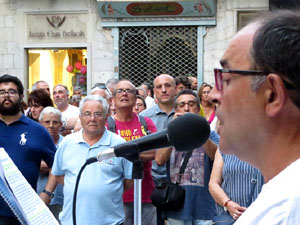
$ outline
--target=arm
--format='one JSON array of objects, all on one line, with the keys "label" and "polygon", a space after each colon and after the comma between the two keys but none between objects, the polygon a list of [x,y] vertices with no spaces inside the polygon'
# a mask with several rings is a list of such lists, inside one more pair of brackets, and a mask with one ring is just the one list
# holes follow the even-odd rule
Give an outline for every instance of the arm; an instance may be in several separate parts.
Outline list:
[{"label": "arm", "polygon": [[80,131],[81,129],[82,128],[80,119],[77,119],[77,120],[74,127],[74,132]]},{"label": "arm", "polygon": [[164,165],[169,159],[172,151],[172,148],[170,147],[166,148],[162,148],[156,151],[155,158],[156,163],[160,166]]},{"label": "arm", "polygon": [[208,139],[203,146],[205,151],[205,152],[210,159],[213,160],[214,160],[216,151],[217,151],[218,146],[213,142],[212,143],[211,139]]},{"label": "arm", "polygon": [[40,172],[44,174],[45,174],[49,172],[49,169],[46,163],[42,160],[40,166]]},{"label": "arm", "polygon": [[64,175],[60,175],[62,176],[55,176],[55,178],[57,181],[59,183],[63,185],[64,185]]},{"label": "arm", "polygon": [[220,150],[216,151],[215,158],[211,175],[209,183],[209,190],[212,196],[217,203],[222,207],[224,207],[224,205],[227,201],[227,209],[230,214],[234,219],[238,219],[238,218],[246,209],[245,207],[241,207],[238,203],[232,201],[224,191],[221,186],[223,180],[222,173],[224,163],[221,155],[219,151]]},{"label": "arm", "polygon": [[125,179],[123,182],[123,190],[124,192],[128,190],[133,187],[133,182],[134,184],[133,179]]},{"label": "arm", "polygon": [[156,151],[155,150],[151,150],[151,151],[142,152],[140,155],[140,157],[141,161],[146,162],[154,160],[155,158]]},{"label": "arm", "polygon": [[[53,193],[57,185],[57,180],[56,180],[54,175],[52,175],[51,170],[50,168],[49,171],[48,182],[45,188],[48,192],[52,192]],[[39,195],[43,202],[47,205],[49,204],[51,200],[49,195],[43,192],[41,192],[40,195]]]}]

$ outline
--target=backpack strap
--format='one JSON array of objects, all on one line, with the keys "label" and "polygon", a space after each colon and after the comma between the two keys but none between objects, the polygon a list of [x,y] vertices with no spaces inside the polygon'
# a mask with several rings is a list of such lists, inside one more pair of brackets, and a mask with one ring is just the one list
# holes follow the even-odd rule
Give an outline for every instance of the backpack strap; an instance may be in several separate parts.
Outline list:
[{"label": "backpack strap", "polygon": [[142,126],[142,132],[146,131],[145,132],[146,134],[144,135],[148,135],[151,134],[151,131],[148,130],[148,127],[146,121],[144,117],[140,115],[138,115],[138,117],[139,121]]},{"label": "backpack strap", "polygon": [[114,118],[111,116],[110,116],[107,118],[108,130],[114,133],[116,133],[116,126]]},{"label": "backpack strap", "polygon": [[[152,132],[148,130],[148,128],[145,118],[142,116],[138,115],[139,123],[140,121],[142,132],[145,133],[143,132],[147,133],[144,135],[148,135]],[[116,133],[116,126],[114,118],[111,116],[109,116],[107,120],[108,128],[108,130],[114,133]]]}]

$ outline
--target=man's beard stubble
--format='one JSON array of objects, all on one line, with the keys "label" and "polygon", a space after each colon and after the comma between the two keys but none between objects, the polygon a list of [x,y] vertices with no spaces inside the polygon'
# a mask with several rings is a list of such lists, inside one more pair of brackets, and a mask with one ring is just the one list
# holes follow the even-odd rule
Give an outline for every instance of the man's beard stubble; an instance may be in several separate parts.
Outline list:
[{"label": "man's beard stubble", "polygon": [[[15,115],[20,112],[21,108],[22,100],[20,99],[18,99],[15,103],[9,99],[5,99],[1,102],[0,107],[0,113],[1,115],[10,116]],[[9,107],[4,107],[4,102],[9,100],[12,105]]]}]

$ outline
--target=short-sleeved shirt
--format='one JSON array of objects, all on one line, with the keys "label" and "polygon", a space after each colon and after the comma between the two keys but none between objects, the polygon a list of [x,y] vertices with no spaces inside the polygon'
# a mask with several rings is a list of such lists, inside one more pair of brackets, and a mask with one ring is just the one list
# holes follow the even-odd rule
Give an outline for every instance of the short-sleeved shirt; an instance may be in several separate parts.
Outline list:
[{"label": "short-sleeved shirt", "polygon": [[[183,209],[175,211],[168,211],[164,212],[165,216],[175,219],[188,221],[197,220],[211,220],[216,215],[216,211],[215,202],[208,190],[208,185],[213,165],[213,161],[207,156],[203,147],[198,148],[193,150],[191,157],[190,157],[183,176],[182,176],[180,184],[186,191],[185,200]],[[173,183],[177,182],[180,167],[184,159],[186,152],[178,152],[173,149],[170,159],[168,168],[170,168],[170,178]],[[210,138],[214,143],[218,145],[219,141],[219,135],[215,132],[211,130]]]},{"label": "short-sleeved shirt", "polygon": [[[137,139],[146,135],[147,135],[145,130],[142,126],[137,115],[133,114],[133,119],[130,121],[123,122],[115,119],[116,129],[116,133],[126,140],[127,141]],[[154,188],[154,184],[151,173],[151,168],[152,162],[150,161],[148,162],[144,162],[144,177],[142,181],[142,202],[145,203],[150,203],[152,202],[150,197]],[[134,201],[134,189],[133,187],[125,192],[124,191],[123,198],[124,202],[129,203],[130,201],[130,203]],[[145,121],[147,125],[147,130],[151,132],[151,133],[155,133],[156,132],[156,128],[154,124],[150,118],[144,117]]]},{"label": "short-sleeved shirt", "polygon": [[67,109],[63,112],[62,113],[62,119],[64,124],[66,124],[68,119],[71,118],[79,116],[80,111],[79,108],[70,104],[69,104]]},{"label": "short-sleeved shirt", "polygon": [[[248,207],[257,197],[260,192],[264,182],[263,176],[259,170],[253,167],[249,164],[239,159],[233,155],[229,155],[221,153],[224,164],[223,165],[223,169],[222,174],[223,180],[221,186],[224,191],[231,200],[235,202],[244,207]],[[218,205],[217,206],[218,214],[224,214],[224,208]]]},{"label": "short-sleeved shirt", "polygon": [[[157,131],[160,131],[166,129],[169,122],[173,119],[175,112],[174,110],[169,114],[160,109],[158,104],[156,104],[151,107],[140,113],[141,116],[147,117],[151,119],[155,125],[157,129]],[[166,172],[166,167],[165,165],[161,166],[157,165],[156,161],[154,159],[152,162],[152,175],[154,179],[155,182],[157,182],[161,179],[163,179],[167,177]]]},{"label": "short-sleeved shirt", "polygon": [[[34,121],[23,115],[18,120],[8,125],[1,120],[0,121],[0,147],[3,147],[17,167],[34,190],[36,190],[36,187],[40,169],[41,160],[44,160],[49,168],[51,168],[53,162],[56,149],[55,145],[52,138],[46,129],[38,123]],[[14,216],[7,207],[5,203],[0,199],[0,216]]]},{"label": "short-sleeved shirt", "polygon": [[[78,224],[92,225],[96,224],[107,225],[116,225],[124,222],[124,214],[122,197],[123,191],[123,179],[131,179],[132,169],[132,163],[121,157],[115,157],[87,165],[81,176],[77,196],[76,216]],[[68,224],[73,224],[72,219],[72,212],[73,196],[77,175],[82,166],[88,158],[96,156],[100,152],[109,148],[125,142],[121,137],[105,129],[103,135],[99,141],[92,146],[88,145],[83,138],[82,131],[66,136],[60,145],[55,156],[52,172],[55,176],[60,176],[64,175],[64,201],[63,210],[59,216],[62,225]]]}]

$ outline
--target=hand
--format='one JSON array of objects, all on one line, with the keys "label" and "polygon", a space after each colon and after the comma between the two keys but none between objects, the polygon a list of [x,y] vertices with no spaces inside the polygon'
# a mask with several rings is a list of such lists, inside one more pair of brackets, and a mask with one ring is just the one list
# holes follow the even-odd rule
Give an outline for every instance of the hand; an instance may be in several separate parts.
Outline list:
[{"label": "hand", "polygon": [[48,206],[50,202],[51,201],[50,196],[43,192],[42,191],[39,195],[39,196],[44,203]]},{"label": "hand", "polygon": [[242,214],[246,209],[246,208],[241,206],[237,203],[232,201],[229,201],[227,204],[227,209],[230,214],[233,218],[235,220],[237,220]]},{"label": "hand", "polygon": [[176,112],[174,115],[173,119],[174,117],[174,119],[183,115],[185,114],[183,113]]}]

